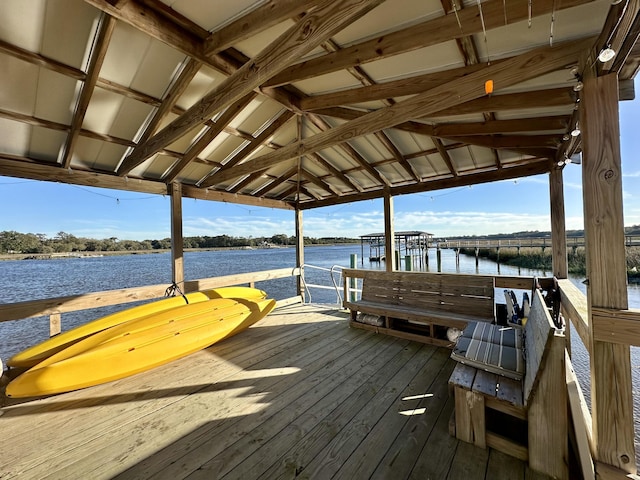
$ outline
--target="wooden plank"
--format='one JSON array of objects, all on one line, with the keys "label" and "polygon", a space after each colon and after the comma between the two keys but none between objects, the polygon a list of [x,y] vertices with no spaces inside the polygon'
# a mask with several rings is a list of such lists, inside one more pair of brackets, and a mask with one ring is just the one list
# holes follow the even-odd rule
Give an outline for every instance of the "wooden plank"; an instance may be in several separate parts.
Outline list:
[{"label": "wooden plank", "polygon": [[309,478],[331,478],[338,472],[349,456],[355,452],[362,441],[385,414],[390,404],[396,400],[407,385],[415,376],[416,371],[424,365],[424,355],[420,352],[415,350],[415,344],[410,344],[404,353],[406,357],[405,364],[389,382],[376,388],[377,392],[371,400],[361,409],[356,413],[347,426],[334,435],[322,450],[317,453],[313,459],[304,465],[304,474]]},{"label": "wooden plank", "polygon": [[[628,308],[626,285],[626,270],[622,192],[622,182],[617,82],[617,75],[612,74],[597,78],[590,68],[585,73],[581,110],[580,126],[582,130],[583,158],[582,174],[587,262],[587,275],[589,279],[589,307],[602,307],[624,310]],[[631,473],[636,472],[633,418],[633,397],[629,346],[599,341],[593,338],[592,322],[590,322],[590,339],[591,395],[597,460]]]},{"label": "wooden plank", "polygon": [[[444,367],[449,359],[448,351],[438,349],[415,375],[413,379],[393,402],[384,414],[345,462],[333,478],[347,480],[359,478],[371,478],[378,465],[383,462],[391,462],[389,470],[393,478],[401,478],[409,472],[419,452],[391,444],[391,440],[403,437],[400,443],[404,446],[409,439],[410,444],[415,444],[416,438],[411,436],[419,424],[427,422],[435,423],[436,416],[427,415],[427,409],[440,410],[448,398],[446,380],[451,370]],[[397,464],[397,468],[390,467]]]},{"label": "wooden plank", "polygon": [[457,387],[454,388],[455,408],[455,415],[456,437],[461,440],[475,445],[481,448],[486,448],[486,442],[485,404],[483,396],[474,392]]},{"label": "wooden plank", "polygon": [[184,280],[184,243],[182,225],[183,221],[182,208],[182,191],[180,183],[175,182],[170,184],[171,193],[170,197],[171,213],[171,251],[172,279],[173,285],[179,287],[181,291],[185,289]]},{"label": "wooden plank", "polygon": [[[408,478],[410,480],[438,479],[445,478],[452,462],[459,442],[455,437],[455,433],[451,435],[448,431],[449,420],[453,414],[454,410],[454,401],[451,396],[440,413],[436,424],[430,433],[420,455],[414,465]],[[376,471],[374,478],[379,478]],[[415,435],[419,435],[421,431],[418,431]],[[392,475],[384,478],[393,478]],[[422,429],[422,423],[420,423],[420,429]]]},{"label": "wooden plank", "polygon": [[260,85],[267,78],[271,77],[336,33],[380,4],[384,0],[375,0],[364,2],[360,0],[343,0],[339,8],[336,8],[334,2],[323,0],[318,5],[313,15],[306,16],[281,35],[271,44],[267,46],[254,58],[247,62],[191,107],[180,117],[169,124],[146,142],[137,146],[133,151],[122,163],[118,170],[120,176],[134,168],[148,158],[176,140],[198,125],[204,122],[220,111],[242,98]]},{"label": "wooden plank", "polygon": [[212,55],[220,52],[230,47],[234,44],[246,39],[290,18],[293,18],[311,8],[316,4],[316,0],[301,1],[297,0],[268,0],[251,11],[221,28],[211,33],[206,39],[204,45],[204,55]]},{"label": "wooden plank", "polygon": [[528,430],[529,466],[534,470],[542,472],[555,478],[569,479],[568,462],[568,440],[567,395],[565,365],[565,341],[563,336],[556,334],[550,341],[550,347],[546,353],[544,362],[538,375],[539,382],[533,395],[533,399],[528,402],[528,422],[530,426]]},{"label": "wooden plank", "polygon": [[[380,361],[370,366],[366,366],[367,359],[363,359],[346,369],[337,370],[334,374],[337,378],[328,383],[337,385],[329,392],[320,385],[315,387],[285,408],[278,416],[272,416],[257,428],[253,429],[232,445],[202,465],[195,473],[202,478],[211,478],[211,471],[220,479],[228,474],[228,478],[256,478],[273,464],[273,462],[296,445],[298,441],[316,428],[335,409],[336,405],[349,399],[384,363]],[[403,365],[407,365],[407,354],[397,356]],[[398,368],[398,361],[395,361],[396,373]],[[313,416],[307,413],[313,410]],[[392,376],[390,382],[394,381]]]},{"label": "wooden plank", "polygon": [[82,125],[95,87],[105,58],[112,34],[115,28],[116,20],[112,17],[103,15],[98,28],[94,44],[89,58],[86,78],[82,84],[76,105],[74,110],[69,133],[65,142],[61,155],[61,162],[62,168],[67,169],[69,168]]},{"label": "wooden plank", "polygon": [[568,265],[566,239],[565,216],[563,181],[563,172],[562,168],[557,167],[551,170],[549,178],[550,198],[551,227],[552,243],[552,267],[553,275],[559,279],[564,279],[568,277]]},{"label": "wooden plank", "polygon": [[[420,48],[434,45],[494,28],[504,26],[504,10],[509,11],[508,24],[529,18],[527,6],[516,0],[508,0],[504,3],[498,0],[483,2],[483,17],[482,21],[476,9],[464,9],[459,11],[458,15],[443,15],[395,32],[387,33],[382,36],[351,45],[338,51],[294,65],[265,83],[269,86],[283,85],[291,82],[324,74]],[[533,7],[533,16],[549,13],[553,10],[567,8],[589,2],[584,0],[568,0],[557,6],[550,0],[539,0]],[[459,27],[458,18],[464,29]]]},{"label": "wooden plank", "polygon": [[569,279],[560,279],[558,282],[560,287],[561,301],[561,312],[565,318],[571,321],[579,335],[584,345],[588,350],[590,343],[589,338],[590,338],[588,322],[588,313],[587,298]]},{"label": "wooden plank", "polygon": [[452,348],[453,344],[448,341],[430,337],[415,333],[407,332],[388,327],[381,327],[369,325],[354,321],[350,322],[351,327],[383,334],[412,341],[449,348]]},{"label": "wooden plank", "polygon": [[59,334],[61,331],[61,315],[59,314],[51,314],[49,317],[49,336],[53,336]]},{"label": "wooden plank", "polygon": [[475,376],[478,370],[473,367],[457,362],[456,361],[456,365],[448,381],[450,386],[456,386],[468,390],[472,389]]},{"label": "wooden plank", "polygon": [[476,447],[471,444],[464,442],[459,442],[447,476],[445,477],[449,480],[457,480],[461,479],[470,480],[485,480],[486,465],[487,465],[490,453],[488,449],[481,449]]},{"label": "wooden plank", "polygon": [[[379,355],[379,360],[371,359],[374,370],[378,363],[382,364],[368,379],[365,383],[358,385],[349,396],[334,409],[331,414],[325,417],[302,438],[296,438],[295,444],[278,459],[272,458],[273,463],[257,478],[263,479],[290,478],[298,472],[303,471],[312,460],[330,444],[336,433],[348,427],[360,411],[372,402],[375,395],[379,393],[406,364],[406,358],[398,354]],[[398,346],[406,346],[406,343],[398,343]],[[290,426],[295,427],[296,421]]]},{"label": "wooden plank", "polygon": [[[496,451],[505,453],[513,458],[518,459],[524,462],[528,462],[528,451],[526,447],[498,434],[491,432],[487,432],[487,446],[493,449],[492,452]],[[487,478],[493,479],[493,476],[487,476]],[[509,478],[519,478],[517,477],[506,477]],[[524,472],[524,464],[522,467]],[[493,466],[493,470],[497,467]]]},{"label": "wooden plank", "polygon": [[544,367],[543,364],[545,353],[549,346],[550,339],[554,334],[555,329],[551,320],[540,291],[536,289],[532,299],[530,313],[525,329],[525,350],[528,354],[524,357],[526,362],[523,388],[525,405],[529,404],[530,396],[537,386],[540,374],[540,369]]},{"label": "wooden plank", "polygon": [[[98,292],[93,292],[69,296],[26,301],[7,304],[0,304],[0,321],[18,320],[53,314],[70,312],[105,306],[124,304],[138,301],[162,298],[168,285],[164,284]],[[282,269],[231,275],[212,278],[186,281],[184,291],[186,293],[207,289],[228,286],[247,284],[254,282],[295,276],[300,274],[299,269]]]},{"label": "wooden plank", "polygon": [[565,352],[567,393],[569,402],[569,411],[571,415],[573,428],[575,435],[577,447],[577,452],[576,452],[584,480],[595,480],[594,462],[592,457],[593,445],[591,416],[579,383],[571,362],[569,355]]},{"label": "wooden plank", "polygon": [[616,343],[626,345],[640,346],[640,309],[621,310],[604,308],[592,307],[592,325],[594,339],[598,341]]},{"label": "wooden plank", "polygon": [[495,398],[497,394],[497,385],[500,377],[498,375],[487,372],[483,370],[478,370],[473,383],[472,390],[485,396],[491,398]]},{"label": "wooden plank", "polygon": [[[490,451],[489,460],[487,466],[486,475],[487,479],[496,480],[501,480],[524,479],[525,468],[523,463],[515,460],[518,458],[525,461],[520,454],[525,453],[514,448],[508,451],[508,455],[503,449],[495,448]],[[491,440],[498,441],[496,436]]]},{"label": "wooden plank", "polygon": [[[95,457],[95,461],[109,463],[111,457],[94,455],[99,441],[116,450],[127,451],[128,447],[112,440],[108,436],[117,435],[119,428],[124,428],[129,433],[120,442],[130,441],[131,431],[126,428],[131,422],[143,421],[146,416],[183,400],[203,387],[201,380],[206,373],[209,382],[226,381],[227,377],[242,373],[243,368],[262,368],[282,358],[316,358],[309,354],[328,340],[329,349],[334,342],[333,338],[341,335],[341,329],[337,328],[331,333],[321,324],[302,324],[291,339],[291,329],[262,329],[272,333],[256,344],[256,334],[261,335],[260,328],[251,328],[231,341],[214,346],[212,351],[222,353],[220,358],[205,351],[147,372],[142,377],[134,376],[112,383],[55,397],[63,402],[54,402],[50,408],[17,405],[8,410],[2,427],[10,428],[10,419],[16,427],[11,445],[3,459],[12,460],[11,467],[23,470],[29,468],[55,468],[45,450],[29,448],[34,442],[33,432],[20,427],[25,415],[35,422],[42,422],[39,430],[44,437],[57,438],[56,447],[67,453],[56,460],[59,466],[85,455],[89,458]],[[189,419],[178,416],[173,421],[170,414],[163,422],[186,423]],[[241,349],[244,337],[255,339]],[[225,415],[223,405],[219,405],[217,415]],[[271,376],[266,381],[273,382],[278,376]],[[65,434],[61,436],[55,433],[64,430]],[[101,406],[108,398],[107,407]],[[174,393],[162,396],[162,392]],[[141,429],[138,433],[143,434],[146,429]],[[158,385],[163,385],[163,389],[158,389]],[[139,445],[147,443],[143,439]],[[227,343],[232,345],[230,352]],[[318,355],[323,356],[320,349]],[[313,318],[306,319],[313,322]]]},{"label": "wooden plank", "polygon": [[[302,344],[290,352],[282,351],[279,357],[274,357],[247,370],[237,365],[236,376],[223,376],[210,391],[217,408],[211,409],[208,402],[189,402],[183,405],[177,404],[169,396],[170,406],[161,396],[158,413],[168,413],[157,417],[152,429],[158,431],[169,429],[172,433],[164,437],[185,441],[193,447],[203,441],[207,456],[212,450],[210,439],[229,429],[237,433],[249,425],[258,425],[273,413],[287,407],[292,401],[305,393],[312,395],[311,387],[317,383],[330,391],[334,381],[338,382],[341,369],[347,370],[359,367],[359,362],[346,368],[350,361],[361,356],[367,358],[377,342],[366,342],[364,336],[352,346],[345,344],[340,346],[330,368],[326,368],[327,352],[335,347],[335,340],[321,341],[316,345]],[[43,464],[41,468],[55,468],[60,476],[74,476],[86,474],[96,477],[112,477],[112,473],[122,472],[126,467],[134,466],[151,455],[155,461],[168,455],[166,451],[157,456],[152,455],[167,444],[161,441],[157,442],[146,427],[148,423],[141,411],[133,409],[128,420],[119,420],[116,428],[101,434],[92,430],[92,451],[86,451],[81,464],[71,463],[64,455],[48,464]],[[266,413],[260,405],[261,395],[237,395],[248,390],[238,387],[247,382],[258,392],[268,391],[278,385],[278,391],[283,393]],[[228,433],[225,437],[227,444],[216,442],[216,448],[223,449],[238,439]],[[299,365],[299,371],[310,370],[303,375],[295,374],[290,365]],[[191,374],[202,376],[207,369],[206,363],[201,369]],[[257,379],[251,381],[251,370],[257,371]],[[154,407],[152,402],[144,404],[147,409]],[[288,366],[283,368],[283,362],[290,358]],[[120,444],[113,441],[120,437]],[[123,451],[132,453],[122,456]],[[178,463],[177,469],[185,467]],[[191,394],[202,391],[202,387]],[[179,444],[172,442],[175,449]],[[198,455],[193,456],[199,462]],[[309,354],[310,346],[313,354]]]},{"label": "wooden plank", "polygon": [[534,290],[534,277],[522,277],[500,276],[495,276],[495,288],[502,289],[511,289]]},{"label": "wooden plank", "polygon": [[[390,435],[385,432],[380,432],[382,438],[386,443],[379,446],[378,451],[386,452],[376,468],[374,461],[370,462],[369,470],[358,470],[353,478],[369,478],[373,479],[406,478],[417,468],[413,466],[422,459],[425,450],[430,457],[439,459],[440,465],[447,454],[445,445],[451,447],[455,445],[456,439],[447,435],[447,424],[453,410],[453,401],[448,396],[446,386],[446,379],[450,374],[453,362],[446,362],[431,385],[422,391],[430,393],[416,396],[424,398],[412,399],[411,396],[402,402],[418,402],[414,411],[408,410],[414,414],[408,417],[408,421],[390,445]],[[427,442],[432,441],[435,436],[443,443],[440,447],[441,455],[436,456],[435,445],[431,448],[426,446]],[[346,478],[344,468],[340,473],[341,477]],[[449,454],[453,456],[454,447]],[[423,478],[430,478],[425,476],[423,471]]]},{"label": "wooden plank", "polygon": [[456,80],[388,107],[371,112],[359,118],[345,123],[328,131],[317,134],[300,142],[292,144],[239,165],[234,171],[220,177],[219,181],[225,181],[242,176],[257,170],[266,170],[286,160],[318,151],[369,133],[392,127],[400,123],[437,112],[486,95],[483,88],[485,79],[490,77],[506,87],[557,69],[576,61],[577,56],[592,43],[591,39],[535,49],[496,65],[489,66],[485,70],[471,74],[462,79]]}]

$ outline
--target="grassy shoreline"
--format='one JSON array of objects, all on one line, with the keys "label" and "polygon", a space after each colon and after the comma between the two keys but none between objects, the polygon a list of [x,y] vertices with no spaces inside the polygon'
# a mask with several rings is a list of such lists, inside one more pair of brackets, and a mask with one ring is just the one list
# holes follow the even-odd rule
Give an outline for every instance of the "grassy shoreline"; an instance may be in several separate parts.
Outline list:
[{"label": "grassy shoreline", "polygon": [[[524,268],[547,270],[552,270],[551,248],[542,249],[538,247],[522,247],[518,249],[515,247],[501,247],[499,251],[495,248],[480,249],[478,254],[481,258],[485,258],[499,263]],[[627,276],[629,282],[636,283],[640,283],[640,247],[631,247],[626,249]],[[577,248],[568,250],[568,265],[569,273],[580,275],[586,275],[586,256],[584,247]],[[460,252],[466,255],[475,256],[475,248],[463,248]]]}]

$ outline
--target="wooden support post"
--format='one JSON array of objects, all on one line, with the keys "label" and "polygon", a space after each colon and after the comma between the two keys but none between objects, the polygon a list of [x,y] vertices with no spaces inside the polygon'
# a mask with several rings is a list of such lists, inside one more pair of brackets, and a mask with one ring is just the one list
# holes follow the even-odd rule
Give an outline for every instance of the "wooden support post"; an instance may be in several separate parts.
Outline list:
[{"label": "wooden support post", "polygon": [[410,255],[405,255],[405,270],[408,271],[412,271],[413,269],[413,257]]},{"label": "wooden support post", "polygon": [[[351,292],[349,297],[350,301],[354,302],[358,300],[358,296],[355,290],[357,287],[357,278],[353,277],[349,279],[349,285]],[[350,254],[350,268],[354,269],[357,268],[357,254]]]},{"label": "wooden support post", "polygon": [[173,182],[170,187],[171,191],[171,244],[172,266],[172,281],[182,289],[184,286],[184,247],[182,225],[182,185],[177,182]]},{"label": "wooden support post", "polygon": [[584,220],[588,285],[587,291],[590,345],[591,389],[594,440],[597,461],[631,473],[636,473],[635,461],[633,404],[630,355],[630,346],[594,340],[592,313],[594,307],[627,309],[626,263],[624,236],[617,74],[596,77],[591,70],[585,74],[581,108],[581,123],[583,150],[583,186]]},{"label": "wooden support post", "polygon": [[61,314],[57,313],[53,314],[51,314],[49,318],[50,328],[50,336],[58,335],[61,331]]},{"label": "wooden support post", "polygon": [[455,387],[455,410],[456,414],[455,421],[457,438],[466,442],[471,443],[481,448],[486,448],[486,434],[484,397],[469,390],[463,389],[459,387]]},{"label": "wooden support post", "polygon": [[442,271],[442,265],[441,250],[438,246],[437,249],[436,254],[437,258],[437,271],[440,272]]},{"label": "wooden support post", "polygon": [[553,274],[559,279],[568,278],[567,248],[566,243],[565,214],[563,186],[563,172],[561,168],[554,168],[550,173],[549,179],[550,195],[551,230],[552,244],[552,264]]},{"label": "wooden support post", "polygon": [[[304,246],[303,223],[303,211],[297,208],[296,207],[295,214],[296,244],[296,267],[301,268],[304,264]],[[297,294],[301,296],[302,301],[304,304],[304,287],[301,276],[296,277]]]},{"label": "wooden support post", "polygon": [[384,193],[384,211],[385,233],[385,247],[386,271],[392,272],[392,271],[396,270],[395,251],[394,213],[393,203],[393,199],[388,189]]}]

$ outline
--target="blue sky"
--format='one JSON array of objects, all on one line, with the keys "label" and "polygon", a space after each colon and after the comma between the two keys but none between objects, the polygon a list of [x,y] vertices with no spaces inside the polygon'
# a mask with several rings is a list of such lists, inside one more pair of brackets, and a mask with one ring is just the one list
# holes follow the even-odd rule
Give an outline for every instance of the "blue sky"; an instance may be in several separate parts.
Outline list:
[{"label": "blue sky", "polygon": [[[13,230],[23,233],[40,233],[52,237],[62,231],[79,237],[142,240],[170,237],[170,210],[168,197],[0,177],[0,202],[4,206],[0,223],[0,231]],[[550,230],[548,176],[542,175],[522,179],[395,197],[395,230],[423,230],[441,237],[480,234],[505,233],[529,230]],[[293,212],[200,200],[184,199],[183,204],[183,231],[185,236],[222,235],[253,237],[295,233]],[[382,199],[304,211],[305,237],[342,236],[354,237],[384,230]],[[626,226],[640,224],[640,165],[636,156],[640,149],[640,138],[637,134],[637,124],[640,120],[640,99],[620,103],[624,214]],[[567,229],[583,229],[582,211],[581,166],[569,164],[564,170],[565,204]]]}]

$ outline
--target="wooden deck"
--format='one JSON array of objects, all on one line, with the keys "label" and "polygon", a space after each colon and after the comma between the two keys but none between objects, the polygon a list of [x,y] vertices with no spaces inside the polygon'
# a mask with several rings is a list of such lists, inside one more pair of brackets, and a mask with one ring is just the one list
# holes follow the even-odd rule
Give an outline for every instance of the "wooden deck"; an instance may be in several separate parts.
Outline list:
[{"label": "wooden deck", "polygon": [[454,404],[447,391],[447,380],[454,366],[447,349],[420,344],[348,327],[347,315],[315,307],[297,305],[278,309],[257,325],[238,336],[176,362],[121,381],[53,397],[5,406],[0,420],[3,442],[0,464],[0,479],[91,478],[164,478],[174,480],[183,478],[268,479],[282,478],[489,479],[542,479],[518,460],[492,450],[482,450],[451,437],[447,431]]}]

